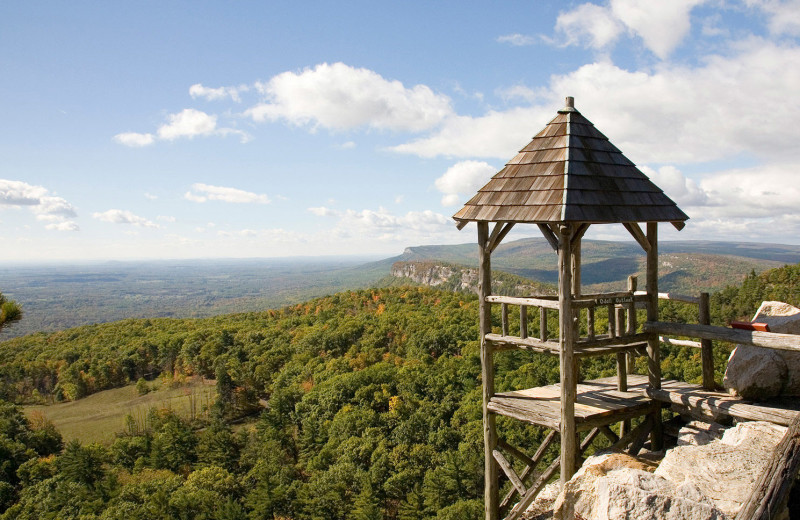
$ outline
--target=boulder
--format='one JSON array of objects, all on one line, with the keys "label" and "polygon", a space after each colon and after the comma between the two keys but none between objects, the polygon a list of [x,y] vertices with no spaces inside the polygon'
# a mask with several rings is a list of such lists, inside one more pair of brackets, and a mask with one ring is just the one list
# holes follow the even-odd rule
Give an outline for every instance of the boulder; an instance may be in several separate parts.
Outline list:
[{"label": "boulder", "polygon": [[726,515],[692,483],[677,484],[651,472],[652,464],[623,454],[615,453],[605,453],[588,458],[576,474],[564,487],[554,504],[554,519],[569,520],[577,519],[596,520],[609,520],[639,518],[674,520],[682,519],[699,520],[726,519]]},{"label": "boulder", "polygon": [[745,422],[725,431],[720,440],[713,440],[705,444],[680,446],[668,451],[655,473],[677,485],[688,484],[712,500],[714,504],[728,516],[734,517],[754,488],[756,481],[764,470],[774,449],[785,434],[786,428],[766,422]]},{"label": "boulder", "polygon": [[704,445],[721,438],[726,428],[718,423],[708,423],[700,421],[690,421],[681,428],[677,437],[677,446],[696,445]]},{"label": "boulder", "polygon": [[[733,393],[747,399],[758,400],[784,395],[795,396],[800,395],[800,353],[738,345],[729,358],[723,382],[724,386]],[[800,334],[800,309],[783,302],[763,301],[752,321],[756,322],[767,323],[771,332],[791,334]]]}]

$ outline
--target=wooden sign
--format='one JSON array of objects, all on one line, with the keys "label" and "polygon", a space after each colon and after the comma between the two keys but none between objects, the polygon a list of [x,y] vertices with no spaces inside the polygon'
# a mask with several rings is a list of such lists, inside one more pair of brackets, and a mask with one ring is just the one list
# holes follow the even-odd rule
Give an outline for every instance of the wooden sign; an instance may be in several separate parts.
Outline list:
[{"label": "wooden sign", "polygon": [[616,296],[614,297],[602,297],[595,300],[596,305],[602,305],[623,304],[630,303],[634,301],[633,296],[624,296],[620,297]]}]

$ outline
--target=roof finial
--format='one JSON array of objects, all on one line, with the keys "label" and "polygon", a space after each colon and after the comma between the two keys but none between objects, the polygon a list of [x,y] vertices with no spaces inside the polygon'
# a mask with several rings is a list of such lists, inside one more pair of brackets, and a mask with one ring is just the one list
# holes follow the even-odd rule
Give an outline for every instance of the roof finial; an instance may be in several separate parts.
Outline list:
[{"label": "roof finial", "polygon": [[574,107],[574,97],[570,96],[568,96],[565,100],[565,107],[560,110],[559,109],[559,113],[564,113],[577,112],[577,111]]}]

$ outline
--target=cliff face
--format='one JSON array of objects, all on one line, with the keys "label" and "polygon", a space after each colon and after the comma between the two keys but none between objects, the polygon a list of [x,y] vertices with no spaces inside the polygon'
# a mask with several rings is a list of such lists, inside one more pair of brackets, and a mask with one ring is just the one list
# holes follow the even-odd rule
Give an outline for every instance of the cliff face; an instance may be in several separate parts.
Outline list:
[{"label": "cliff face", "polygon": [[455,291],[477,290],[478,269],[456,266],[447,264],[423,261],[417,262],[405,262],[401,261],[393,263],[391,272],[392,276],[399,278],[407,278],[417,283],[434,287],[445,285]]},{"label": "cliff face", "polygon": [[[406,278],[420,284],[458,292],[477,292],[478,280],[478,269],[440,262],[426,261],[399,261],[392,264],[391,275],[397,278]],[[492,289],[493,293],[514,296],[537,294],[554,294],[554,288],[548,285],[501,272],[493,272]]]}]

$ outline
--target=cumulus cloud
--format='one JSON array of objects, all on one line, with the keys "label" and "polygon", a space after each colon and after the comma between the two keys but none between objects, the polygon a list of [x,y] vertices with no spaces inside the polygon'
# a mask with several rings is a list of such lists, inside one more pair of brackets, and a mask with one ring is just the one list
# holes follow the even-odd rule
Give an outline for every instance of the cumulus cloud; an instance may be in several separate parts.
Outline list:
[{"label": "cumulus cloud", "polygon": [[465,196],[470,197],[481,187],[485,185],[498,170],[486,162],[469,160],[459,162],[450,167],[442,176],[436,179],[435,184],[436,188],[444,194],[441,203],[445,206],[453,206],[463,201]]},{"label": "cumulus cloud", "polygon": [[166,122],[158,127],[156,134],[127,132],[115,135],[113,139],[120,144],[131,147],[144,147],[152,144],[157,140],[173,141],[180,138],[191,139],[200,136],[217,136],[238,135],[242,143],[250,141],[250,136],[245,132],[237,129],[224,127],[218,129],[217,124],[218,116],[194,109],[188,108],[177,113],[169,114]]},{"label": "cumulus cloud", "polygon": [[157,132],[160,139],[173,140],[177,138],[184,137],[192,138],[199,135],[208,135],[213,133],[216,128],[217,117],[195,109],[184,109],[183,111],[168,116],[168,122],[160,126]]},{"label": "cumulus cloud", "polygon": [[323,216],[321,217],[330,216],[336,216],[341,214],[337,211],[332,209],[324,206],[318,207],[312,207],[308,208],[308,211],[317,216]]},{"label": "cumulus cloud", "polygon": [[585,45],[592,48],[599,49],[603,48],[614,42],[625,29],[624,25],[613,13],[610,9],[589,3],[585,3],[570,11],[559,14],[555,27],[556,31],[564,36],[564,45]]},{"label": "cumulus cloud", "polygon": [[556,32],[561,34],[564,45],[581,45],[597,49],[605,48],[614,43],[623,32],[627,31],[641,38],[646,48],[662,59],[666,59],[688,34],[691,28],[691,9],[707,0],[610,0],[609,4],[603,6],[592,3],[584,3],[569,11],[560,14],[556,23]]},{"label": "cumulus cloud", "polygon": [[96,212],[92,214],[92,217],[98,220],[105,222],[117,224],[126,224],[140,227],[155,228],[159,228],[159,226],[153,222],[143,217],[138,216],[127,210],[111,209],[104,212]]},{"label": "cumulus cloud", "polygon": [[204,86],[199,83],[190,86],[189,93],[192,98],[203,98],[210,101],[227,99],[229,98],[236,102],[241,102],[240,93],[248,90],[247,86],[232,87],[228,86],[213,88]]},{"label": "cumulus cloud", "polygon": [[500,43],[505,43],[509,44],[513,46],[526,46],[534,44],[536,40],[534,37],[517,33],[512,34],[504,35],[498,37],[497,40]]},{"label": "cumulus cloud", "polygon": [[796,36],[800,35],[800,0],[746,0],[747,5],[758,8],[768,15],[768,27],[770,32],[775,35],[785,35]]},{"label": "cumulus cloud", "polygon": [[384,78],[372,70],[352,67],[342,63],[328,64],[324,63],[312,68],[307,68],[299,72],[284,72],[264,83],[260,83],[255,86],[265,98],[263,102],[247,110],[246,114],[259,122],[270,120],[283,120],[298,126],[308,125],[338,130],[367,126],[372,128],[408,131],[421,131],[434,127],[453,112],[447,96],[433,92],[429,87],[422,85],[407,88],[401,82]]},{"label": "cumulus cloud", "polygon": [[64,231],[78,231],[78,224],[67,219],[78,217],[75,208],[63,198],[50,195],[49,190],[41,186],[32,185],[24,182],[5,179],[0,179],[0,210],[4,207],[27,207],[35,215],[37,220],[44,222],[49,222],[45,229]]},{"label": "cumulus cloud", "polygon": [[800,63],[800,47],[776,44],[753,37],[732,45],[729,55],[707,55],[700,66],[692,67],[665,63],[653,70],[627,70],[608,62],[587,64],[569,73],[552,76],[547,86],[537,90],[542,101],[536,104],[499,111],[490,111],[478,117],[461,116],[449,118],[442,127],[428,135],[393,147],[394,151],[427,157],[442,156],[471,158],[488,157],[507,159],[528,142],[527,138],[540,129],[554,116],[555,108],[563,106],[563,95],[575,95],[577,108],[587,117],[633,161],[639,163],[685,163],[709,161],[745,155],[767,158],[792,154],[800,137],[800,128],[795,123],[800,117],[800,104],[790,102],[800,89],[800,68],[786,67],[786,63]]},{"label": "cumulus cloud", "polygon": [[201,183],[192,184],[191,190],[184,195],[186,199],[196,202],[205,202],[211,200],[233,203],[254,203],[267,204],[271,202],[267,195],[250,192],[235,188],[209,185]]},{"label": "cumulus cloud", "polygon": [[155,135],[148,133],[127,132],[118,134],[113,137],[114,141],[120,144],[131,147],[143,147],[151,145],[155,142]]},{"label": "cumulus cloud", "polygon": [[709,203],[709,195],[692,179],[685,177],[679,169],[671,165],[667,165],[655,170],[646,166],[641,166],[640,169],[646,175],[669,197],[680,206],[701,206]]}]

